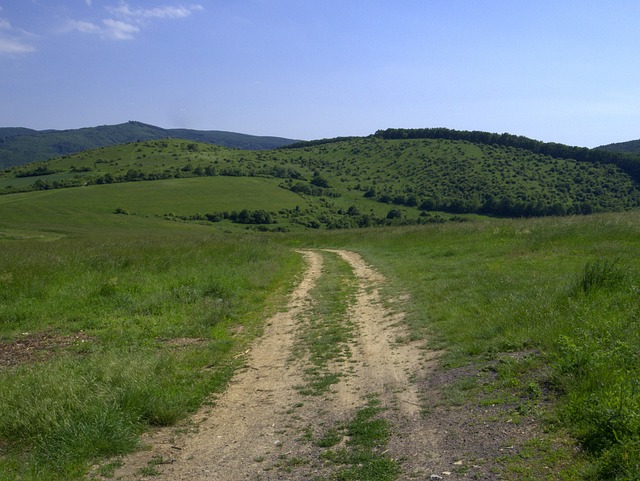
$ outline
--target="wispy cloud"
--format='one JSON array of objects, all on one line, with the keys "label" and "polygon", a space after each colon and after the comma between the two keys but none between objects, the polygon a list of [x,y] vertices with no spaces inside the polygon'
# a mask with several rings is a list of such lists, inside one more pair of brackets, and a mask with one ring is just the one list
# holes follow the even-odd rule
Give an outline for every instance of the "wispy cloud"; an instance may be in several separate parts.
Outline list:
[{"label": "wispy cloud", "polygon": [[194,5],[187,7],[181,5],[179,6],[167,6],[148,9],[140,8],[131,8],[127,3],[123,3],[116,7],[111,7],[107,9],[112,13],[130,19],[151,19],[155,18],[162,19],[174,19],[188,17],[194,12],[203,10],[202,5]]},{"label": "wispy cloud", "polygon": [[[194,5],[186,6],[180,5],[145,8],[133,7],[124,1],[117,6],[105,7],[109,17],[92,22],[73,20],[68,23],[66,31],[76,31],[89,34],[97,34],[106,39],[119,40],[132,40],[145,27],[155,20],[167,20],[185,18],[203,9],[202,5]],[[91,6],[91,0],[85,0],[88,6]]]},{"label": "wispy cloud", "polygon": [[[27,32],[13,27],[9,21],[4,18],[0,17],[0,54],[17,54],[34,52],[36,49],[29,41],[33,36]],[[1,6],[0,11],[2,11]]]},{"label": "wispy cloud", "polygon": [[140,27],[133,24],[118,20],[110,19],[103,20],[103,24],[109,37],[118,40],[124,40],[133,39],[136,33],[140,32]]},{"label": "wispy cloud", "polygon": [[130,40],[135,38],[135,34],[140,31],[140,27],[123,21],[108,18],[100,21],[100,23],[95,23],[86,21],[70,20],[62,32],[69,32],[74,31],[86,34],[95,34],[105,39],[118,40]]}]

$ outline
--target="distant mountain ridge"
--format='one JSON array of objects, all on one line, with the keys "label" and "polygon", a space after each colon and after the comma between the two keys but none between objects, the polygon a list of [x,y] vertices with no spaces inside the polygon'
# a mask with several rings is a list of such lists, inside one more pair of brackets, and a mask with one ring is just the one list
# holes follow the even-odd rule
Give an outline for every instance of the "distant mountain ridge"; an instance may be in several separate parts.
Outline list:
[{"label": "distant mountain ridge", "polygon": [[599,149],[615,152],[629,153],[636,154],[640,154],[640,139],[636,140],[609,144],[597,147]]},{"label": "distant mountain ridge", "polygon": [[67,130],[46,130],[40,131],[17,127],[0,128],[0,170],[32,162],[46,160],[87,150],[132,142],[174,138],[208,143],[231,148],[238,148],[246,150],[264,150],[279,147],[298,141],[279,137],[259,136],[223,131],[205,131],[186,129],[167,129],[135,121],[130,121],[126,123]]}]

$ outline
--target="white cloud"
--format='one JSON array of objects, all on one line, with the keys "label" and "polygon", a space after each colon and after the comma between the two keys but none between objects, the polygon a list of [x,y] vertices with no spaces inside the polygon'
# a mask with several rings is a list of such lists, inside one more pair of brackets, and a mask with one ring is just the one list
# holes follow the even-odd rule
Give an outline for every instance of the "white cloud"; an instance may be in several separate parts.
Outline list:
[{"label": "white cloud", "polygon": [[36,50],[33,46],[22,41],[18,39],[12,38],[8,38],[0,36],[0,54],[5,53],[15,54],[18,53],[26,53],[33,52]]},{"label": "white cloud", "polygon": [[[106,39],[119,40],[132,40],[150,21],[162,19],[178,19],[187,17],[195,12],[204,10],[201,5],[182,6],[182,5],[151,8],[133,8],[127,3],[123,1],[116,7],[106,7],[106,11],[110,14],[110,18],[105,18],[98,22],[93,22],[73,20],[69,22],[65,31],[76,31],[89,34],[97,34]],[[92,0],[84,0],[88,6],[92,6]]]}]

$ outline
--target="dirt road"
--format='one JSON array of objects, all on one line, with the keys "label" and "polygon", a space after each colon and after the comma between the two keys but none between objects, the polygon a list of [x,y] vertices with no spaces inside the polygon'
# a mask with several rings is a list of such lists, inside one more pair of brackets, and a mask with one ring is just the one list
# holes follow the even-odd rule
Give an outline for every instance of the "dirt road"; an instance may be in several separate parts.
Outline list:
[{"label": "dirt road", "polygon": [[[397,479],[472,479],[455,473],[457,452],[446,452],[446,433],[433,416],[424,416],[423,409],[428,402],[424,388],[436,355],[408,341],[402,322],[402,301],[382,298],[384,278],[356,253],[342,250],[324,251],[300,251],[307,263],[305,274],[291,295],[287,307],[267,322],[264,334],[246,354],[245,366],[235,376],[225,392],[194,416],[186,433],[177,435],[174,429],[162,430],[142,440],[151,448],[126,458],[112,479],[130,480],[151,479],[159,481],[250,480],[336,480],[340,466],[317,440],[349,422],[375,398],[378,408],[375,415],[389,425],[391,435],[382,452],[373,452],[398,468]],[[305,359],[292,357],[292,350],[313,306],[312,290],[323,274],[324,256],[338,256],[349,264],[357,280],[356,292],[346,316],[355,327],[350,347],[351,355],[348,363],[337,363],[331,368],[341,370],[339,380],[325,396],[303,395],[296,387],[304,383]],[[333,450],[347,449],[350,441],[347,435]],[[370,479],[389,479],[373,475]]]}]

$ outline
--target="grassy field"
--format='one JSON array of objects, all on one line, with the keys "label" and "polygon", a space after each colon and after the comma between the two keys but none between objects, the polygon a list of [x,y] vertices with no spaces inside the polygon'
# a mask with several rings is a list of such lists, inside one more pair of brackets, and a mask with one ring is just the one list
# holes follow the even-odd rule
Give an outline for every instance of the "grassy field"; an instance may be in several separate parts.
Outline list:
[{"label": "grassy field", "polygon": [[[83,215],[94,215],[107,216],[119,208],[123,209],[132,214],[161,217],[168,213],[179,215],[189,215],[199,212],[211,212],[229,210],[256,209],[277,210],[284,208],[307,207],[306,202],[293,192],[279,188],[277,180],[262,178],[218,177],[162,180],[154,182],[151,189],[149,183],[137,182],[70,189],[49,190],[37,193],[18,194],[0,197],[0,208],[6,205],[7,215],[3,223],[15,225],[31,217],[34,210],[58,216],[62,222],[80,221]],[[238,192],[245,192],[245,195],[237,196]]]},{"label": "grassy field", "polygon": [[[553,409],[540,420],[550,429],[548,436],[566,432],[580,449],[580,455],[568,449],[556,479],[639,479],[640,470],[639,318],[640,212],[515,220],[474,217],[468,222],[336,231],[313,230],[257,234],[229,221],[204,225],[164,220],[163,215],[236,209],[314,208],[315,200],[279,188],[276,178],[203,177],[49,190],[0,196],[0,335],[3,357],[0,366],[0,480],[78,480],[94,460],[135,449],[139,433],[153,425],[171,425],[195,409],[211,392],[222,389],[235,367],[233,355],[260,332],[265,313],[274,309],[303,266],[293,247],[351,248],[386,275],[390,292],[408,292],[411,297],[405,306],[413,336],[433,349],[446,349],[445,368],[499,360],[495,399],[518,398],[534,404],[541,395],[555,400]],[[25,345],[31,346],[30,357],[22,357]],[[130,215],[114,214],[119,207]],[[537,479],[530,474],[514,479]],[[504,353],[526,353],[524,357]]]}]

